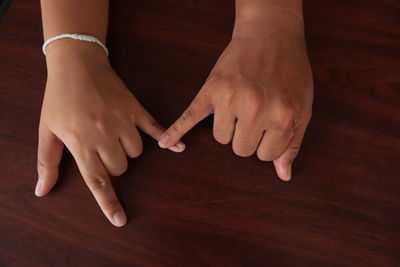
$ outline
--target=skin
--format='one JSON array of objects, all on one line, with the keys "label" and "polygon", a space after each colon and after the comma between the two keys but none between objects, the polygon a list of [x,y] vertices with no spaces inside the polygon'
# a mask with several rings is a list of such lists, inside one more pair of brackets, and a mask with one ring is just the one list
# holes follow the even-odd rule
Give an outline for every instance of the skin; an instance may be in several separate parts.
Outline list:
[{"label": "skin", "polygon": [[[137,127],[157,141],[165,130],[154,119],[141,105],[111,67],[103,49],[97,45],[68,39],[61,39],[49,45],[46,50],[46,59],[48,74],[39,127],[38,162],[38,179],[35,194],[40,197],[46,195],[57,182],[59,165],[64,147],[71,152],[86,183],[106,217],[115,226],[123,226],[127,221],[127,216],[113,189],[109,176],[118,176],[125,172],[128,166],[127,157],[134,158],[142,153],[142,142]],[[41,0],[45,39],[64,33],[81,32],[94,35],[104,43],[106,38],[108,1],[92,0],[79,1]],[[179,143],[170,149],[176,152],[184,151],[184,143]]]},{"label": "skin", "polygon": [[312,74],[306,51],[301,0],[236,0],[236,19],[231,41],[218,60],[205,83],[189,106],[177,120],[163,135],[158,142],[161,148],[169,148],[176,144],[182,136],[208,115],[214,114],[213,136],[221,144],[231,144],[235,154],[242,157],[247,157],[256,153],[258,158],[263,161],[273,161],[278,177],[286,182],[292,178],[291,166],[299,151],[304,134],[312,114],[313,88]]},{"label": "skin", "polygon": [[[114,226],[122,226],[127,222],[127,217],[111,185],[109,176],[120,176],[127,168],[126,156],[134,158],[142,152],[142,143],[136,126],[159,142],[160,147],[181,153],[186,147],[179,139],[201,120],[210,114],[214,114],[213,134],[216,140],[222,144],[232,143],[234,154],[245,157],[256,153],[260,160],[273,162],[279,177],[286,181],[291,180],[291,166],[299,151],[303,137],[312,113],[313,88],[312,75],[305,46],[301,0],[237,0],[235,25],[231,41],[220,57],[199,93],[177,121],[165,131],[140,104],[113,70],[102,48],[95,44],[66,39],[58,40],[48,46],[46,59],[48,75],[39,128],[38,165],[38,181],[35,192],[37,196],[45,196],[57,182],[58,168],[64,147],[71,152],[85,181],[105,215]],[[106,39],[108,0],[41,0],[44,39],[64,33],[83,33],[95,36],[104,43]]]}]

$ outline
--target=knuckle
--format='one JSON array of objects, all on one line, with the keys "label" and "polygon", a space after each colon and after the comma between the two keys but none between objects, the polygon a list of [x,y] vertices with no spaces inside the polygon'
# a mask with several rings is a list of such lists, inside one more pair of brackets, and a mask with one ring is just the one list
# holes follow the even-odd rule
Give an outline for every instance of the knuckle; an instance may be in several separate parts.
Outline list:
[{"label": "knuckle", "polygon": [[85,146],[86,135],[87,134],[83,132],[82,127],[81,127],[77,125],[76,126],[72,126],[67,129],[63,131],[62,138],[66,145],[68,146],[80,148],[84,146]]},{"label": "knuckle", "polygon": [[225,101],[228,103],[233,103],[236,95],[236,91],[233,86],[225,85],[227,86],[222,87],[221,90],[224,100]]},{"label": "knuckle", "polygon": [[291,119],[287,118],[278,118],[280,119],[275,119],[274,124],[274,129],[282,130],[286,130],[292,128],[293,122]]},{"label": "knuckle", "polygon": [[[110,108],[109,110],[109,114],[112,114],[113,118],[114,118],[121,121],[125,121],[126,117],[126,113],[120,112],[122,111],[118,108],[113,107],[115,108]],[[101,117],[101,120],[104,121],[104,117]]]},{"label": "knuckle", "polygon": [[80,131],[79,131],[77,127],[70,127],[69,129],[64,131],[63,135],[66,142],[73,144],[80,144],[80,143],[82,139],[82,135]]},{"label": "knuckle", "polygon": [[175,123],[171,125],[170,130],[168,130],[168,132],[171,131],[172,134],[175,134],[180,132],[180,128],[178,124],[180,123]]},{"label": "knuckle", "polygon": [[197,104],[194,102],[193,101],[192,105],[191,105],[185,110],[181,116],[182,121],[187,122],[185,123],[190,123],[193,119],[193,110],[192,106]]},{"label": "knuckle", "polygon": [[226,79],[222,78],[221,74],[214,74],[207,79],[206,83],[205,88],[214,89],[218,89],[222,88],[225,83]]},{"label": "knuckle", "polygon": [[218,76],[217,77],[213,77],[208,80],[206,85],[204,88],[204,93],[210,98],[208,99],[213,99],[213,95],[214,97],[223,97],[225,102],[226,101],[232,101],[235,95],[234,85],[232,81],[229,79]]},{"label": "knuckle", "polygon": [[293,128],[295,120],[295,110],[291,107],[287,105],[281,105],[275,109],[274,116],[274,128],[277,129],[281,130],[285,130]]},{"label": "knuckle", "polygon": [[148,121],[149,127],[154,129],[162,131],[164,130],[161,126],[154,118],[150,117],[149,119],[148,117]]},{"label": "knuckle", "polygon": [[199,93],[200,95],[201,93],[203,97],[208,99],[212,99],[212,97],[214,93],[216,87],[212,84],[214,83],[209,84],[209,83],[203,87]]},{"label": "knuckle", "polygon": [[99,133],[103,135],[107,133],[108,131],[108,125],[105,119],[106,118],[100,117],[93,121],[93,124],[95,132]]},{"label": "knuckle", "polygon": [[116,211],[120,209],[120,202],[116,199],[112,199],[114,200],[107,200],[103,202],[100,203],[102,209],[110,213],[114,213]]},{"label": "knuckle", "polygon": [[87,183],[88,187],[93,191],[101,191],[105,189],[109,184],[109,182],[107,178],[103,175],[92,175],[88,178]]},{"label": "knuckle", "polygon": [[219,78],[214,84],[215,87],[220,90],[228,92],[232,92],[232,88],[234,88],[234,84],[233,80],[226,78]]},{"label": "knuckle", "polygon": [[258,88],[257,87],[257,86],[250,85],[246,85],[242,87],[242,90],[247,101],[251,103],[258,103],[258,101],[263,99],[264,95],[263,91]]},{"label": "knuckle", "polygon": [[244,89],[244,99],[245,107],[247,111],[250,115],[257,115],[261,112],[262,112],[265,106],[264,103],[264,97],[263,93],[259,90],[253,87],[248,87]]},{"label": "knuckle", "polygon": [[37,162],[37,166],[38,172],[43,172],[47,170],[48,166],[48,164],[40,157],[38,157]]},{"label": "knuckle", "polygon": [[193,116],[193,112],[191,107],[189,107],[183,112],[182,117],[182,119],[185,120],[190,120]]},{"label": "knuckle", "polygon": [[[77,135],[81,137],[90,134],[90,136],[97,135],[105,135],[109,132],[110,128],[110,121],[119,121],[123,120],[124,115],[120,111],[115,108],[110,108],[106,110],[99,107],[99,110],[91,110],[86,113],[84,117],[79,119],[75,124],[71,125],[71,133]],[[91,125],[91,131],[89,132],[84,130],[86,125]]]}]

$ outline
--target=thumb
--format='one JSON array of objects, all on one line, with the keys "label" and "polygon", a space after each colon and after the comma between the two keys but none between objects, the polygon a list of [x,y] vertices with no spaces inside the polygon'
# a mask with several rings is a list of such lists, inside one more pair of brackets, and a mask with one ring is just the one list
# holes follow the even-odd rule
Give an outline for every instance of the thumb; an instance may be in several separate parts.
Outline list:
[{"label": "thumb", "polygon": [[291,174],[292,164],[297,155],[299,151],[299,148],[292,146],[294,147],[289,147],[280,157],[273,161],[277,174],[280,179],[284,181],[288,181],[291,180]]},{"label": "thumb", "polygon": [[189,106],[182,114],[167,130],[161,137],[159,141],[159,146],[163,148],[168,148],[176,144],[181,138],[181,137],[191,129],[199,122],[209,115],[212,111],[212,104],[210,100],[206,94],[201,90]]},{"label": "thumb", "polygon": [[64,147],[64,144],[45,126],[41,124],[39,127],[39,136],[38,153],[37,164],[38,176],[38,180],[35,191],[35,194],[40,197],[46,195],[51,189],[55,184],[58,178],[58,169]]},{"label": "thumb", "polygon": [[286,181],[291,180],[292,176],[292,166],[293,162],[297,156],[301,147],[301,144],[309,121],[309,117],[307,118],[303,118],[299,119],[297,126],[294,130],[294,135],[288,146],[288,147],[282,155],[273,161],[277,174],[281,180]]}]

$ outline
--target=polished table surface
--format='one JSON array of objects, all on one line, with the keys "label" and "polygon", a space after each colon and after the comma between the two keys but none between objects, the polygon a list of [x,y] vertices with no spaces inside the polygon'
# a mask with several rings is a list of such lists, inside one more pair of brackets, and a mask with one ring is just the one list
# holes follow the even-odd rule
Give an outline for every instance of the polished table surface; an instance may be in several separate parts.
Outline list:
[{"label": "polished table surface", "polygon": [[[287,183],[276,178],[272,164],[258,161],[256,157],[241,158],[233,154],[230,147],[218,144],[212,137],[212,117],[208,118],[193,129],[184,139],[188,147],[184,153],[176,154],[159,148],[153,140],[144,136],[144,152],[138,159],[130,160],[128,173],[112,180],[129,217],[129,223],[123,228],[114,228],[102,214],[80,175],[71,155],[65,151],[58,184],[47,197],[35,198],[37,129],[46,76],[45,60],[41,52],[42,37],[39,1],[20,0],[13,3],[0,26],[0,265],[11,266],[231,266],[400,266],[400,2],[396,0],[376,1],[372,0],[336,1],[305,0],[305,20],[309,53],[315,80],[315,97],[314,112],[299,156],[295,163],[293,180]],[[108,44],[112,64],[128,86],[161,123],[167,126],[174,121],[195,95],[230,38],[234,16],[233,0],[140,0],[130,1],[112,1],[110,12],[110,28]]]}]

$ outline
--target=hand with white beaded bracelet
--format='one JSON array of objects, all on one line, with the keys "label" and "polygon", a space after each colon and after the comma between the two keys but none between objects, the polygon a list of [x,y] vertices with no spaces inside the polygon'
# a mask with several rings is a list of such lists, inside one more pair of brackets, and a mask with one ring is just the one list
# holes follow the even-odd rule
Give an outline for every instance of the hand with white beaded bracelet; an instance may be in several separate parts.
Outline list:
[{"label": "hand with white beaded bracelet", "polygon": [[[38,180],[35,192],[37,196],[44,196],[52,189],[58,179],[59,165],[65,145],[73,156],[84,179],[106,217],[116,226],[123,226],[127,221],[127,216],[112,186],[109,176],[118,176],[127,170],[127,156],[134,158],[142,152],[142,142],[137,127],[157,140],[164,130],[142,106],[111,67],[108,58],[100,44],[77,39],[64,38],[53,41],[45,49],[48,74],[39,127],[38,166]],[[60,36],[60,33],[83,32],[96,37],[101,43],[105,43],[108,0],[69,0],[41,0],[45,41],[54,36]],[[183,142],[170,149],[179,153],[185,148]]]},{"label": "hand with white beaded bracelet", "polygon": [[[57,181],[59,163],[65,145],[74,157],[82,175],[105,214],[118,227],[125,223],[126,217],[112,187],[108,175],[118,176],[125,172],[128,164],[126,156],[134,158],[140,155],[142,151],[142,141],[136,126],[152,137],[157,140],[164,130],[143,107],[113,70],[110,65],[104,51],[87,43],[74,40],[63,39],[53,43],[47,51],[48,76],[40,121],[39,134],[38,166],[39,176],[36,194],[42,196],[48,193]],[[185,148],[181,142],[170,150],[180,152]]]}]

